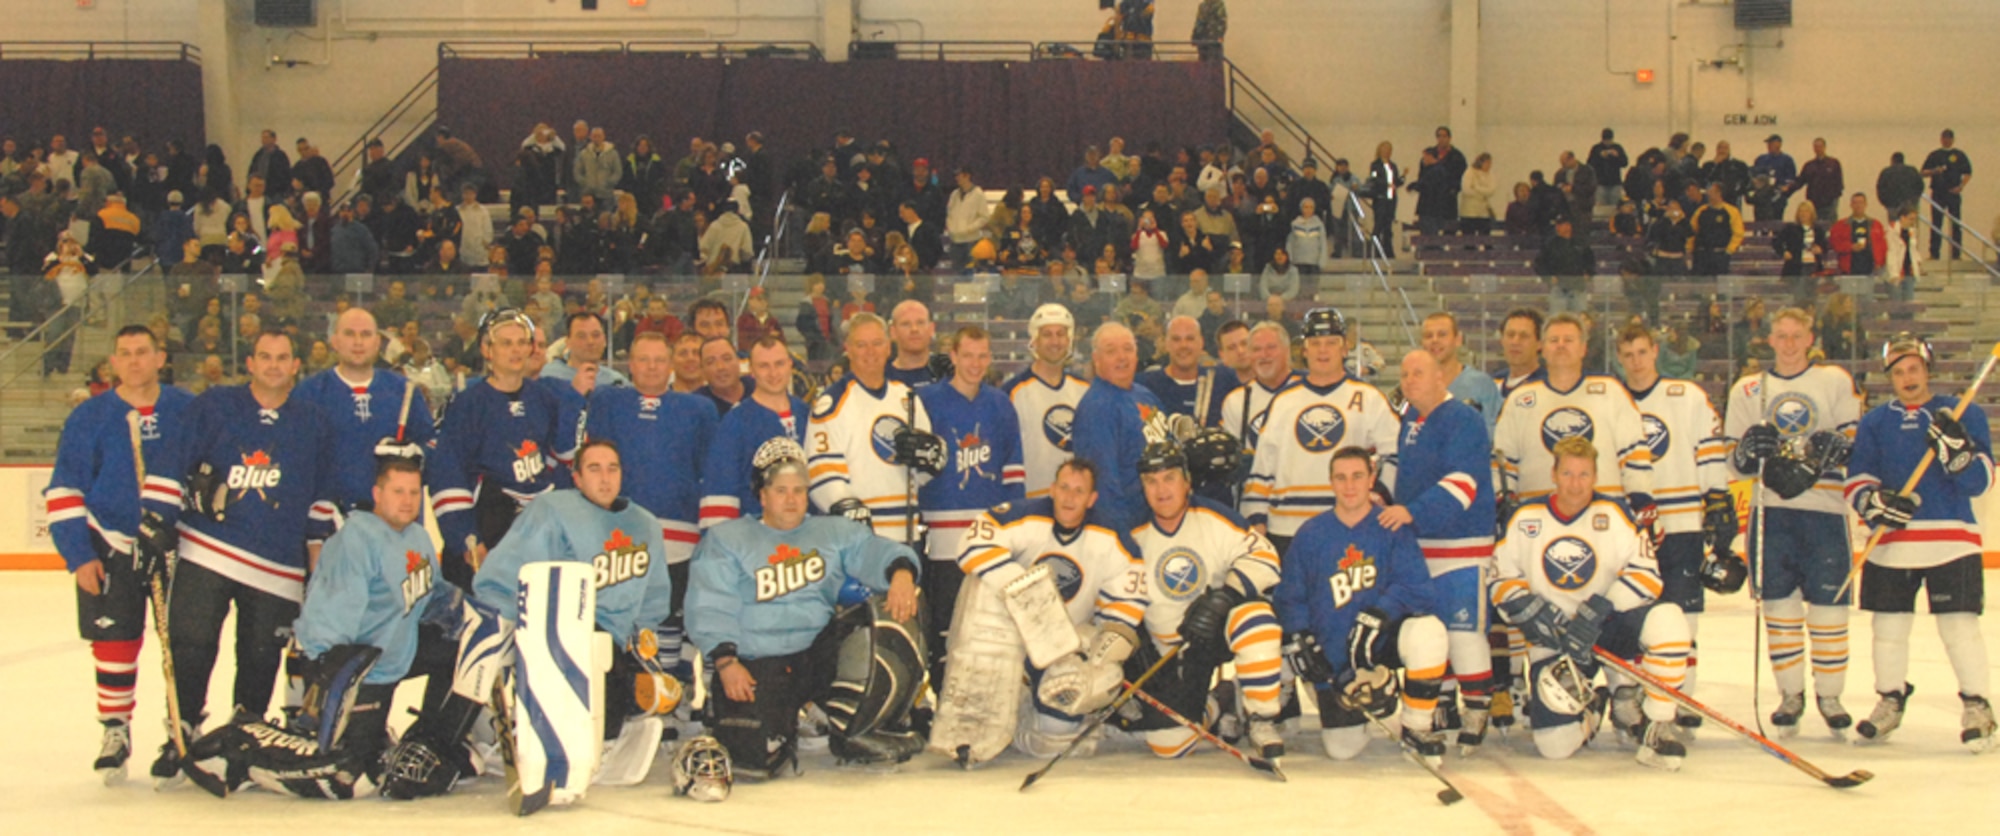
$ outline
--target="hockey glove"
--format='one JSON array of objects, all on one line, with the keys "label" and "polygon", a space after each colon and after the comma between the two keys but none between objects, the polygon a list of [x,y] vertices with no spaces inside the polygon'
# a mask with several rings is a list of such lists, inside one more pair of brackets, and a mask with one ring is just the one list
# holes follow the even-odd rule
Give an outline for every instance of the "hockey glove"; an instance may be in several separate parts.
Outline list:
[{"label": "hockey glove", "polygon": [[1368,607],[1357,615],[1347,637],[1350,664],[1354,667],[1364,669],[1376,667],[1376,648],[1388,619],[1384,612],[1374,607]]},{"label": "hockey glove", "polygon": [[1287,638],[1283,651],[1292,670],[1299,679],[1320,686],[1333,684],[1335,677],[1334,672],[1316,635],[1308,631],[1298,631]]},{"label": "hockey glove", "polygon": [[1708,546],[1713,551],[1726,551],[1738,533],[1739,525],[1734,500],[1727,491],[1713,490],[1703,494],[1703,533]]},{"label": "hockey glove", "polygon": [[1194,600],[1185,611],[1178,631],[1186,646],[1185,654],[1191,662],[1203,665],[1216,665],[1231,658],[1227,635],[1227,625],[1230,613],[1245,600],[1242,593],[1231,587],[1224,585],[1207,590]]},{"label": "hockey glove", "polygon": [[864,525],[872,525],[872,512],[861,500],[850,497],[836,501],[829,509],[829,515],[840,516]]},{"label": "hockey glove", "polygon": [[1606,623],[1614,610],[1610,601],[1602,595],[1594,595],[1578,606],[1562,633],[1562,651],[1580,662],[1587,662],[1593,658],[1593,651]]},{"label": "hockey glove", "polygon": [[1044,671],[1037,689],[1037,697],[1043,706],[1065,714],[1080,716],[1091,713],[1109,704],[1119,693],[1124,679],[1123,663],[1135,647],[1129,629],[1104,628],[1084,650],[1059,659]]},{"label": "hockey glove", "polygon": [[1632,513],[1634,522],[1643,534],[1649,538],[1656,549],[1662,541],[1664,536],[1659,524],[1657,506],[1650,493],[1635,492],[1627,494],[1626,499]]},{"label": "hockey glove", "polygon": [[1955,476],[1970,466],[1974,457],[1975,449],[1962,424],[1951,416],[1948,410],[1937,410],[1933,414],[1927,433],[1929,442],[1936,455],[1937,462],[1947,475]]},{"label": "hockey glove", "polygon": [[1388,718],[1397,708],[1397,681],[1394,671],[1385,666],[1364,668],[1351,668],[1342,672],[1336,685],[1335,697],[1342,706],[1352,711],[1360,712],[1380,718]]},{"label": "hockey glove", "polygon": [[1518,494],[1511,491],[1504,491],[1496,496],[1496,532],[1498,536],[1504,537],[1508,525],[1511,518],[1521,505]]},{"label": "hockey glove", "polygon": [[149,510],[142,513],[138,535],[134,543],[134,568],[140,576],[148,578],[156,576],[164,577],[178,544],[178,530],[158,512]]},{"label": "hockey glove", "polygon": [[934,477],[943,471],[946,461],[946,447],[942,438],[932,433],[905,427],[897,432],[893,440],[894,453],[892,463],[915,468]]},{"label": "hockey glove", "polygon": [[1708,590],[1721,594],[1731,594],[1739,591],[1743,586],[1748,575],[1747,566],[1742,558],[1731,552],[1716,550],[1704,561],[1699,570],[1702,585]]},{"label": "hockey glove", "polygon": [[1878,487],[1867,490],[1856,500],[1856,510],[1865,522],[1872,527],[1886,527],[1893,530],[1901,530],[1909,524],[1920,504],[1920,498],[1891,492]]},{"label": "hockey glove", "polygon": [[190,509],[204,517],[217,522],[224,522],[227,503],[227,493],[226,476],[204,461],[187,480],[186,503]]},{"label": "hockey glove", "polygon": [[1568,618],[1546,600],[1531,593],[1519,595],[1502,602],[1498,608],[1505,621],[1521,630],[1530,644],[1550,649],[1562,649],[1562,635],[1567,625]]},{"label": "hockey glove", "polygon": [[1759,423],[1748,428],[1740,439],[1732,455],[1732,463],[1737,471],[1747,474],[1760,473],[1763,461],[1778,453],[1781,441],[1780,436],[1775,426],[1767,423]]}]

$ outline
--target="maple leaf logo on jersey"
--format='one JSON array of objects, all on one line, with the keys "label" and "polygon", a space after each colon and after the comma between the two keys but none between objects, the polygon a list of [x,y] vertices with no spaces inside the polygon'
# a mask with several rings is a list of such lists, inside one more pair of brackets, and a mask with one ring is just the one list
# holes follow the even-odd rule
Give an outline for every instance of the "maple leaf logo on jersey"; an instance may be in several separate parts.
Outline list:
[{"label": "maple leaf logo on jersey", "polygon": [[650,553],[645,545],[637,543],[621,528],[614,528],[604,543],[604,551],[592,558],[596,587],[601,590],[609,586],[646,575],[650,566]]},{"label": "maple leaf logo on jersey", "polygon": [[606,551],[615,551],[628,548],[633,544],[631,538],[620,529],[614,529],[611,537],[605,541],[604,547]]},{"label": "maple leaf logo on jersey", "polygon": [[767,559],[768,565],[758,568],[753,574],[757,601],[765,602],[808,587],[826,577],[826,561],[817,549],[803,552],[790,544],[781,543]]},{"label": "maple leaf logo on jersey", "polygon": [[422,554],[415,550],[407,550],[405,558],[405,576],[400,585],[404,606],[404,612],[408,613],[431,591],[434,581],[432,565]]},{"label": "maple leaf logo on jersey", "polygon": [[414,550],[410,550],[406,552],[406,560],[405,569],[406,573],[415,573],[425,562],[420,553]]},{"label": "maple leaf logo on jersey", "polygon": [[522,440],[520,447],[513,450],[516,458],[512,465],[513,474],[516,481],[523,484],[532,482],[543,472],[546,466],[538,444],[532,439]]},{"label": "maple leaf logo on jersey", "polygon": [[779,564],[798,559],[801,553],[797,548],[789,544],[781,543],[767,559],[769,564]]},{"label": "maple leaf logo on jersey", "polygon": [[1378,578],[1378,568],[1374,559],[1363,552],[1356,544],[1350,543],[1337,564],[1337,570],[1327,579],[1335,608],[1344,607],[1358,594],[1374,587]]},{"label": "maple leaf logo on jersey", "polygon": [[1346,571],[1359,563],[1367,557],[1355,544],[1349,544],[1346,549],[1344,555],[1337,565],[1341,571]]},{"label": "maple leaf logo on jersey", "polygon": [[267,490],[275,488],[279,484],[282,474],[280,468],[275,465],[264,450],[239,455],[241,463],[230,468],[226,482],[227,489],[236,491],[237,499],[245,498],[250,491],[256,491],[262,500],[269,502]]},{"label": "maple leaf logo on jersey", "polygon": [[956,444],[955,463],[960,476],[958,488],[964,490],[974,476],[989,480],[993,477],[984,470],[984,465],[992,459],[991,447],[981,438],[978,424],[973,429],[960,437]]}]

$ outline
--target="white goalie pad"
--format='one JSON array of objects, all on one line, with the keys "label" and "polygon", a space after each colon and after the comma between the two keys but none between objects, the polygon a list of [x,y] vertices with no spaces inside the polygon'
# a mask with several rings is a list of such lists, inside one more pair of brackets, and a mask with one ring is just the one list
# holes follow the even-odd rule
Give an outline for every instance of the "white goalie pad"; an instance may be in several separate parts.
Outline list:
[{"label": "white goalie pad", "polygon": [[1044,669],[1058,660],[1081,650],[1081,641],[1076,627],[1070,620],[1060,593],[1055,584],[1052,571],[1047,565],[1038,565],[1005,586],[1002,595],[1007,611],[1017,628],[1028,659],[1037,669]]},{"label": "white goalie pad", "polygon": [[517,601],[519,613],[515,631],[517,697],[512,707],[515,742],[515,783],[509,790],[518,815],[526,815],[545,806],[571,804],[583,797],[599,766],[604,706],[603,680],[613,658],[609,636],[594,630],[595,588],[591,565],[568,562],[535,562],[520,569]]},{"label": "white goalie pad", "polygon": [[1019,629],[1006,606],[999,587],[984,584],[979,576],[967,576],[960,590],[947,647],[947,674],[927,747],[969,768],[993,759],[1006,749],[1013,737],[1024,690],[1024,650]]}]

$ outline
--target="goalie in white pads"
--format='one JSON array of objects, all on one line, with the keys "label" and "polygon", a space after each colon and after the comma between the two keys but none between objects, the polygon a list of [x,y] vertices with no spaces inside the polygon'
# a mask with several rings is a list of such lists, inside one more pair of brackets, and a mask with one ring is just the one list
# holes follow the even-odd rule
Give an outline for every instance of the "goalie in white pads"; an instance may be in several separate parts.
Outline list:
[{"label": "goalie in white pads", "polygon": [[[1283,757],[1285,747],[1277,723],[1281,705],[1282,635],[1267,596],[1280,578],[1276,551],[1234,512],[1208,498],[1195,496],[1186,458],[1178,444],[1166,440],[1147,445],[1138,469],[1153,519],[1130,534],[1143,556],[1150,595],[1143,624],[1150,639],[1125,661],[1126,679],[1136,681],[1176,643],[1186,647],[1145,685],[1148,693],[1187,718],[1209,716],[1210,679],[1224,662],[1234,662],[1237,690],[1252,744],[1267,758]],[[1124,729],[1141,731],[1154,754],[1172,759],[1189,753],[1200,740],[1197,734],[1153,709],[1128,703],[1139,716],[1119,723]]]},{"label": "goalie in white pads", "polygon": [[[1496,549],[1496,577],[1489,596],[1502,617],[1527,635],[1533,696],[1528,706],[1535,745],[1545,758],[1569,758],[1593,737],[1604,709],[1590,683],[1598,666],[1594,651],[1600,649],[1624,659],[1639,659],[1641,668],[1672,688],[1682,683],[1690,645],[1686,620],[1678,605],[1657,601],[1662,585],[1643,531],[1620,503],[1595,491],[1599,453],[1587,439],[1572,436],[1553,445],[1555,492],[1524,504],[1513,513]],[[1639,763],[1676,770],[1687,753],[1670,696],[1647,685],[1645,692],[1614,670],[1609,713],[1620,732],[1637,740]]]},{"label": "goalie in white pads", "polygon": [[[799,712],[808,702],[822,705],[831,724],[829,746],[836,759],[872,764],[900,763],[922,750],[923,741],[913,733],[898,730],[925,678],[923,633],[917,621],[919,559],[913,550],[840,517],[808,517],[807,457],[788,437],[768,440],[756,456],[755,480],[763,516],[741,518],[712,527],[698,545],[687,603],[688,636],[704,651],[712,669],[710,724],[735,766],[756,777],[776,777],[785,764],[796,765]],[[871,604],[835,614],[841,587],[852,580],[874,592]]]},{"label": "goalie in white pads", "polygon": [[[1081,734],[1085,716],[1110,703],[1123,682],[1123,663],[1135,648],[1149,598],[1143,564],[1130,537],[1105,526],[1094,512],[1098,471],[1089,460],[1074,457],[1059,468],[1048,498],[997,507],[974,522],[965,535],[958,566],[966,573],[950,634],[948,677],[931,734],[930,747],[969,768],[997,757],[1012,742],[1027,755],[1048,758],[1061,751]],[[1025,659],[1033,689],[1031,718],[1020,718],[1022,670]],[[1095,750],[1095,741],[1082,741],[1071,755],[1087,756]]]}]

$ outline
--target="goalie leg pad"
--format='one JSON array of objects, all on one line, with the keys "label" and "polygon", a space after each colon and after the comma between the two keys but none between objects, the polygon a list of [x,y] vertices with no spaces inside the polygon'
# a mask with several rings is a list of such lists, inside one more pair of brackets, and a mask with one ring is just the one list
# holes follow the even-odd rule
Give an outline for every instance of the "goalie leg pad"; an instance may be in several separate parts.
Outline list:
[{"label": "goalie leg pad", "polygon": [[925,682],[928,652],[924,630],[915,617],[901,623],[888,614],[885,597],[875,595],[862,605],[846,610],[837,621],[845,634],[837,638],[830,695],[823,704],[835,735],[859,737],[883,728],[896,728],[907,716]]},{"label": "goalie leg pad", "polygon": [[[601,743],[603,702],[601,677],[593,660],[601,651],[595,646],[602,643],[594,628],[595,590],[591,567],[581,563],[537,562],[522,566],[519,577],[519,618],[515,633],[517,695],[514,707],[515,750],[518,784],[509,790],[520,816],[550,804],[568,804],[582,798],[596,769]],[[609,664],[609,646],[601,649],[603,662]]]},{"label": "goalie leg pad", "polygon": [[1060,659],[1081,650],[1081,640],[1066,610],[1061,595],[1054,582],[1052,569],[1042,564],[1025,573],[1005,586],[1002,595],[1007,610],[1018,629],[1028,658],[1036,668],[1046,668]]},{"label": "goalie leg pad", "polygon": [[946,678],[931,732],[929,748],[969,768],[998,756],[1011,743],[1019,715],[1026,655],[1019,631],[997,587],[984,583],[979,576],[968,576],[960,589],[949,634]]},{"label": "goalie leg pad", "polygon": [[[1061,753],[1082,733],[1083,723],[1080,719],[1053,715],[1040,710],[1035,710],[1019,724],[1014,745],[1023,753],[1037,759],[1051,758]],[[1096,749],[1096,738],[1081,743],[1070,753],[1070,757],[1091,757]]]},{"label": "goalie leg pad", "polygon": [[[221,727],[190,744],[190,759],[203,760],[219,757],[230,762],[233,767],[246,769],[250,780],[271,792],[303,798],[346,800],[374,795],[381,773],[380,745],[344,745],[323,750],[311,736],[284,730],[260,720],[245,717]],[[357,717],[353,725],[357,732],[366,721]]]},{"label": "goalie leg pad", "polygon": [[469,596],[459,596],[459,621],[457,630],[458,650],[452,683],[453,693],[477,703],[484,703],[504,670],[514,663],[514,625],[508,622],[494,609]]},{"label": "goalie leg pad", "polygon": [[362,681],[382,652],[380,648],[362,644],[345,644],[333,647],[307,665],[297,728],[312,735],[321,749],[330,749],[343,737],[358,696],[364,688]]}]

